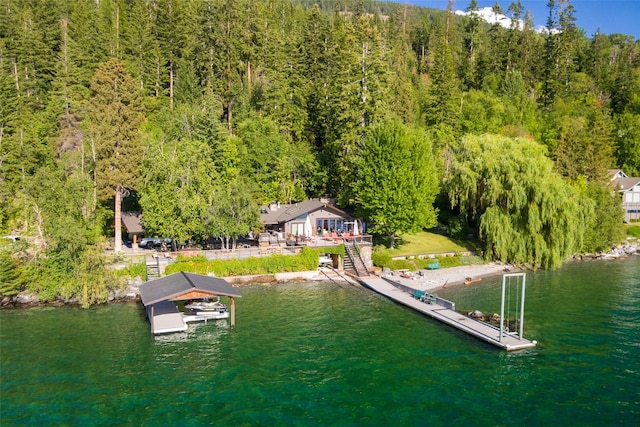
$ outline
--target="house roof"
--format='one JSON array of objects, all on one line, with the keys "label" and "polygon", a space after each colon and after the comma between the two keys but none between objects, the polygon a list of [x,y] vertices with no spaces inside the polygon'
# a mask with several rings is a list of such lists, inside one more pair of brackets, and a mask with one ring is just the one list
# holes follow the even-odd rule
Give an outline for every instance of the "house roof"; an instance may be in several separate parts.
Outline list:
[{"label": "house roof", "polygon": [[626,178],[627,176],[622,169],[609,169],[608,172],[611,180],[622,178]]},{"label": "house roof", "polygon": [[139,234],[144,232],[144,228],[142,222],[142,216],[141,212],[133,211],[128,212],[122,212],[121,215],[122,222],[125,227],[129,233],[134,234]]},{"label": "house roof", "polygon": [[344,217],[351,218],[351,216],[333,205],[325,199],[312,199],[293,204],[285,204],[281,205],[264,207],[261,219],[264,224],[276,224],[285,223],[298,217],[320,209],[326,209]]},{"label": "house roof", "polygon": [[192,273],[184,272],[179,272],[171,275],[150,281],[140,285],[139,289],[142,301],[145,306],[151,305],[161,301],[170,300],[189,299],[193,297],[186,295],[195,293],[206,294],[200,297],[211,296],[222,296],[241,297],[241,294],[224,279]]},{"label": "house roof", "polygon": [[635,186],[640,184],[640,177],[627,177],[620,180],[619,179],[619,184],[615,187],[620,191],[628,191]]}]

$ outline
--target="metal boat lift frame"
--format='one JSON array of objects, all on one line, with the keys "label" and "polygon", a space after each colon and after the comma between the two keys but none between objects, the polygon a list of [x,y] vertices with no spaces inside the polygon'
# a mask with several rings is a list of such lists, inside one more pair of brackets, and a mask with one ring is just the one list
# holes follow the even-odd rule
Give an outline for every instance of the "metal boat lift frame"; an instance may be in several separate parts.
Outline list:
[{"label": "metal boat lift frame", "polygon": [[[509,274],[504,274],[502,277],[501,307],[500,316],[500,328],[499,341],[501,342],[504,335],[504,320],[505,298],[505,293],[507,281],[507,278],[511,279],[513,277],[522,277],[522,293],[520,301],[520,315],[518,331],[518,336],[521,340],[523,337],[524,313],[525,299],[526,273],[511,273]],[[508,286],[511,286],[510,282]]]}]

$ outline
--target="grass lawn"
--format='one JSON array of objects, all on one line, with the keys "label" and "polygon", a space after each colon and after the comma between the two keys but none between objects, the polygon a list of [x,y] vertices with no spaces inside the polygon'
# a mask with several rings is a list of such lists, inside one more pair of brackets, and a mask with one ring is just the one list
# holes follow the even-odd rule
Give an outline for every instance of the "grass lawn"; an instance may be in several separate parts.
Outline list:
[{"label": "grass lawn", "polygon": [[413,234],[406,234],[396,238],[394,250],[388,249],[389,241],[377,242],[381,244],[376,247],[376,252],[386,254],[393,257],[401,256],[447,252],[474,251],[478,249],[478,243],[474,241],[462,241],[453,239],[443,235],[429,232],[421,232]]},{"label": "grass lawn", "polygon": [[638,223],[630,223],[632,224],[627,224],[625,225],[625,229],[627,236],[632,236],[638,239],[640,239],[640,224]]}]

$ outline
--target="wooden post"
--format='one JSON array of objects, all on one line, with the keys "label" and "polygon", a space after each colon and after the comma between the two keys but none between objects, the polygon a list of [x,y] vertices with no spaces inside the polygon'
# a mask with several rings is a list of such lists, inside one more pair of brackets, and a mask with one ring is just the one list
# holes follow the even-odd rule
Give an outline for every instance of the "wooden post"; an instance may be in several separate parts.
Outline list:
[{"label": "wooden post", "polygon": [[150,315],[151,333],[154,334],[154,305],[151,305]]},{"label": "wooden post", "polygon": [[235,301],[234,297],[230,297],[231,299],[231,327],[234,327],[235,325]]}]

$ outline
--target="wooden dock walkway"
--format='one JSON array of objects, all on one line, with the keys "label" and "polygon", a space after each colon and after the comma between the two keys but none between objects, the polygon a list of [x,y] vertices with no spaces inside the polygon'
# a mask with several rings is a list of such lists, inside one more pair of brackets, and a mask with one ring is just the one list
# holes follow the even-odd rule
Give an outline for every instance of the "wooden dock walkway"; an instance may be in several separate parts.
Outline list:
[{"label": "wooden dock walkway", "polygon": [[500,348],[510,351],[535,347],[538,342],[525,339],[521,339],[516,335],[503,332],[501,340],[499,328],[455,312],[454,307],[447,307],[448,302],[439,299],[433,304],[428,304],[415,298],[409,293],[400,289],[385,279],[373,276],[359,278],[363,285],[397,302],[473,336]]}]

